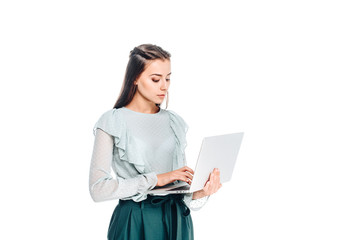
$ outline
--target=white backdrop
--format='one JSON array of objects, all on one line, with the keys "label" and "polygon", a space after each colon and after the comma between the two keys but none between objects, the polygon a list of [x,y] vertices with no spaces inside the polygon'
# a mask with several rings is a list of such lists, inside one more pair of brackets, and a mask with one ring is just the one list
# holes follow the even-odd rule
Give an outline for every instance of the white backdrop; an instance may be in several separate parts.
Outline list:
[{"label": "white backdrop", "polygon": [[180,114],[189,125],[187,155],[189,166],[194,167],[202,137],[239,131],[245,132],[233,179],[209,199],[208,203],[199,211],[192,211],[196,239],[360,239],[360,164],[359,67],[360,61],[359,6],[356,1],[278,1],[148,1],[73,1],[1,1],[0,8],[1,148],[1,239],[105,239],[110,217],[118,201],[93,203],[88,191],[88,177],[93,144],[92,127],[103,112],[112,108],[119,94],[130,50],[141,43],[153,43],[172,53],[172,73],[169,108]]}]

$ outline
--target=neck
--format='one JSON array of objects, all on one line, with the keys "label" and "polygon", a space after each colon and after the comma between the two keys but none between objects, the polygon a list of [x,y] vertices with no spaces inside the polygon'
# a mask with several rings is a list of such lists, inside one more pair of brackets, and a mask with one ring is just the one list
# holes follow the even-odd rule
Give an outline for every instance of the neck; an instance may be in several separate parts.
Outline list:
[{"label": "neck", "polygon": [[136,93],[134,96],[134,97],[131,102],[127,105],[125,107],[131,110],[143,113],[149,113],[151,114],[156,113],[159,111],[159,107],[155,105],[155,103],[142,98]]}]

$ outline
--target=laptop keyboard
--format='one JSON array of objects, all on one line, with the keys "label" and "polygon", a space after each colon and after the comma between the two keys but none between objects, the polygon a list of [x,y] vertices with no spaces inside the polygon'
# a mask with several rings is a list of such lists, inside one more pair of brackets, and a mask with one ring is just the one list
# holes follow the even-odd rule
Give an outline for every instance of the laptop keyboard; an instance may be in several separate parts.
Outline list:
[{"label": "laptop keyboard", "polygon": [[180,187],[171,189],[171,191],[174,190],[189,190],[190,188],[190,186],[182,186]]}]

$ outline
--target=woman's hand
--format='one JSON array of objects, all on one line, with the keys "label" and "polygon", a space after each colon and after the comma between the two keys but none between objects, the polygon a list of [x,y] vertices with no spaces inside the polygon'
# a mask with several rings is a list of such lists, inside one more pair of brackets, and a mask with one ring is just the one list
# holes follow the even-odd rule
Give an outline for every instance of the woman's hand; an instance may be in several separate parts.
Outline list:
[{"label": "woman's hand", "polygon": [[220,173],[219,169],[215,168],[211,174],[210,172],[209,178],[205,185],[203,189],[195,192],[193,194],[193,199],[196,199],[211,195],[218,191],[222,186],[222,185],[220,182]]},{"label": "woman's hand", "polygon": [[158,181],[156,185],[157,186],[163,186],[173,182],[177,180],[183,181],[189,183],[190,185],[193,177],[194,171],[190,168],[186,166],[185,166],[181,168],[173,171],[157,175]]}]

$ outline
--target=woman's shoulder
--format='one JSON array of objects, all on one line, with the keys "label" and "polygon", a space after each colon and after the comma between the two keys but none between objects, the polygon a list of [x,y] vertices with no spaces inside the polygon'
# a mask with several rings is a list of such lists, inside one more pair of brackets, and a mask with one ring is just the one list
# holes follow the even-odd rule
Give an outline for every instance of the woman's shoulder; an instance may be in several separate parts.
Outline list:
[{"label": "woman's shoulder", "polygon": [[168,113],[171,117],[175,118],[184,119],[180,116],[181,115],[176,112],[177,111],[166,109],[162,109],[167,112],[168,112]]},{"label": "woman's shoulder", "polygon": [[97,128],[99,128],[109,133],[114,134],[120,130],[117,128],[121,127],[122,117],[121,111],[120,108],[116,109],[117,108],[112,108],[114,109],[109,109],[103,112],[98,119],[93,127],[94,135]]},{"label": "woman's shoulder", "polygon": [[121,119],[121,118],[123,115],[124,109],[122,108],[113,108],[105,111],[100,115],[99,120],[102,120],[113,121]]},{"label": "woman's shoulder", "polygon": [[189,127],[188,126],[188,125],[184,119],[181,115],[173,110],[165,110],[169,113],[170,119],[172,126],[181,128],[183,131],[187,132]]}]

